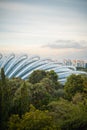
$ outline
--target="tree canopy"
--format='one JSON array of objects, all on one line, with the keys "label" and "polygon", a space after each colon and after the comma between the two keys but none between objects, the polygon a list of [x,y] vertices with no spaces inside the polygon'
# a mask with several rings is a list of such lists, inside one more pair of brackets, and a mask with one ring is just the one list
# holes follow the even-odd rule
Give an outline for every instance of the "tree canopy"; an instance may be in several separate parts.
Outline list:
[{"label": "tree canopy", "polygon": [[49,71],[37,70],[33,72],[30,76],[28,80],[23,80],[19,78],[15,78],[9,79],[5,76],[4,69],[1,69],[0,77],[0,129],[3,130],[87,130],[87,76],[79,75],[74,75],[74,74],[68,77],[66,82],[65,85],[61,85],[58,81],[58,77],[56,73],[53,70]]}]

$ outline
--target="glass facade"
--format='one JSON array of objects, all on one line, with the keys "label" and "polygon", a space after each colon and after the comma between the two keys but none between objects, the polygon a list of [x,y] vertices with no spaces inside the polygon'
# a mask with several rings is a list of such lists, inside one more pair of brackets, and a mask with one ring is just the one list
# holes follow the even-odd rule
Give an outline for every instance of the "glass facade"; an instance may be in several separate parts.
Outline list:
[{"label": "glass facade", "polygon": [[86,72],[76,71],[76,68],[73,66],[64,66],[64,65],[57,62],[50,60],[52,59],[44,58],[45,59],[38,57],[40,56],[29,56],[26,54],[17,55],[13,54],[6,55],[4,54],[0,54],[0,68],[2,68],[3,66],[5,73],[5,75],[9,78],[15,77],[19,77],[23,79],[27,79],[31,73],[35,70],[44,70],[48,71],[53,70],[58,74],[58,80],[62,83],[64,83],[69,75],[74,74],[78,74],[83,73],[83,74]]}]

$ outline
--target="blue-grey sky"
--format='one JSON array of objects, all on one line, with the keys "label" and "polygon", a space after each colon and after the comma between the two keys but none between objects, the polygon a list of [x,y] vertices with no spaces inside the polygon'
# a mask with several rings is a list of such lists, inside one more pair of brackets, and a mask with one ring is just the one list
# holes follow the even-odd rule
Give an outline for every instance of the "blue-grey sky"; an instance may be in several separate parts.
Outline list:
[{"label": "blue-grey sky", "polygon": [[87,0],[0,0],[0,51],[9,52],[25,52],[31,54],[36,54],[41,56],[45,56],[57,58],[63,58],[61,59],[68,58],[87,59]]}]

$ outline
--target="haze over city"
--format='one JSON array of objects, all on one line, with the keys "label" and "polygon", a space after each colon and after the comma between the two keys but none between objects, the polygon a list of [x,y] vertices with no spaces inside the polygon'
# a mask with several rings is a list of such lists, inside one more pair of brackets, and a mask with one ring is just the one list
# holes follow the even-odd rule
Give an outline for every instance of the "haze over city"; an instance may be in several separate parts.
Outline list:
[{"label": "haze over city", "polygon": [[17,53],[21,52],[30,54],[34,54],[39,55],[45,57],[49,57],[62,59],[67,58],[76,59],[74,58],[81,59],[87,59],[87,0],[0,0],[0,52],[13,52]]}]

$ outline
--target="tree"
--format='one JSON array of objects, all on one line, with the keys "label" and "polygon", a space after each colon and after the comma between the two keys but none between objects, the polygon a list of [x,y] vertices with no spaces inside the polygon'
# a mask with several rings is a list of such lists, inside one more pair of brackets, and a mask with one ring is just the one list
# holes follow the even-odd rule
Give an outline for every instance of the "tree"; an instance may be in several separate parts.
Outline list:
[{"label": "tree", "polygon": [[33,84],[38,83],[45,77],[46,77],[46,72],[43,70],[37,70],[33,71],[33,72],[29,77],[29,82]]},{"label": "tree", "polygon": [[65,92],[63,88],[59,89],[54,91],[54,95],[56,100],[60,98],[64,98],[65,96]]},{"label": "tree", "polygon": [[50,104],[49,102],[48,108],[49,106],[49,110],[52,114],[53,117],[54,115],[54,120],[56,124],[56,125],[60,126],[61,130],[87,130],[87,106],[85,107],[83,103],[79,104],[74,104],[71,102],[63,99],[59,99],[61,100],[51,102]]},{"label": "tree", "polygon": [[74,74],[70,75],[67,79],[67,80],[65,84],[64,90],[65,90],[67,98],[69,99],[73,98],[71,97],[73,96],[77,93],[79,92],[80,93],[81,92],[82,93],[84,89],[83,81],[84,83],[84,81],[81,75],[77,75]]},{"label": "tree", "polygon": [[44,87],[45,87],[47,92],[51,94],[53,94],[55,89],[55,84],[51,79],[47,78],[43,78],[40,83],[42,83]]},{"label": "tree", "polygon": [[83,94],[86,99],[87,97],[87,75],[83,75],[85,76],[82,76],[83,80],[84,90]]},{"label": "tree", "polygon": [[4,68],[1,68],[1,79],[2,83],[5,83],[5,80],[6,76],[5,78]]},{"label": "tree", "polygon": [[47,76],[46,77],[51,80],[53,80],[51,81],[55,84],[53,85],[57,91],[59,89],[62,87],[64,87],[59,83],[58,78],[58,76],[56,72],[53,70],[49,70],[51,71],[47,71]]},{"label": "tree", "polygon": [[16,130],[14,129],[19,130],[60,130],[58,129],[57,129],[53,121],[51,116],[50,116],[48,111],[42,111],[37,109],[32,105],[30,105],[30,111],[24,114],[21,119],[20,119],[18,115],[14,115],[11,117],[10,118],[8,125],[9,129],[7,130]]},{"label": "tree", "polygon": [[83,102],[83,97],[82,93],[77,93],[73,96],[75,97],[72,97],[72,102],[75,104],[79,104],[77,103]]},{"label": "tree", "polygon": [[20,126],[21,120],[19,116],[20,115],[15,114],[11,115],[11,117],[9,118],[8,125],[8,130],[20,130]]},{"label": "tree", "polygon": [[32,89],[31,90],[32,97],[31,98],[31,102],[36,108],[40,109],[44,107],[49,103],[51,96],[49,92],[47,90],[45,84],[44,86],[42,82],[40,83],[38,83],[34,84]]},{"label": "tree", "polygon": [[0,126],[1,124],[0,128],[3,129],[1,130],[6,129],[6,121],[8,120],[10,108],[11,100],[11,96],[10,98],[11,93],[11,89],[9,85],[8,84],[8,79],[5,77],[4,68],[1,69],[1,73],[0,88],[0,92],[1,90],[0,95]]},{"label": "tree", "polygon": [[53,81],[53,82],[57,82],[58,78],[58,76],[54,70],[49,71],[47,73],[47,77]]},{"label": "tree", "polygon": [[15,94],[15,93],[21,86],[24,82],[22,79],[18,78],[11,78],[13,79],[9,79],[8,82],[9,86],[11,86],[11,92],[13,98]]},{"label": "tree", "polygon": [[31,95],[30,88],[32,84],[28,83],[28,85],[25,81],[18,89],[15,94],[13,101],[12,113],[17,114],[19,114],[21,117],[22,115],[23,114],[28,111],[29,111],[29,107],[31,98]]}]

